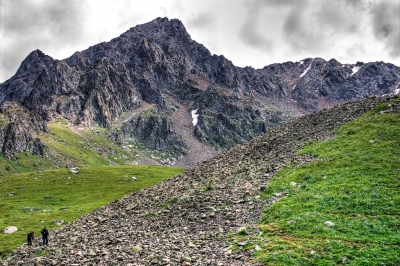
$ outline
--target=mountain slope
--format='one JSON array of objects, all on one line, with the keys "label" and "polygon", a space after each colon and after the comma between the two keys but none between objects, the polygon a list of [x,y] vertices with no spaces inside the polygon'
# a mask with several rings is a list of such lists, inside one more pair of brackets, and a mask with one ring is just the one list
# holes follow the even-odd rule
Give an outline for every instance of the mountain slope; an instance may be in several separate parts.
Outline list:
[{"label": "mountain slope", "polygon": [[[28,251],[23,247],[17,249],[9,259],[10,263],[21,261],[25,263],[39,262],[45,264],[71,263],[84,264],[94,263],[101,264],[122,264],[131,263],[141,264],[202,265],[206,264],[237,265],[256,264],[250,256],[252,251],[246,250],[249,242],[233,242],[232,237],[239,239],[244,236],[251,240],[259,238],[261,229],[256,223],[260,221],[263,206],[270,206],[280,200],[284,200],[288,192],[278,190],[265,199],[259,196],[275,178],[278,171],[288,166],[306,165],[319,159],[308,154],[297,153],[311,142],[333,139],[340,127],[373,109],[373,115],[388,114],[398,117],[400,113],[400,102],[398,98],[381,97],[364,99],[360,101],[348,103],[305,116],[270,131],[265,135],[258,137],[246,144],[237,146],[201,163],[177,176],[152,187],[127,196],[122,199],[82,217],[64,227],[51,232],[53,236],[51,249],[46,250],[46,256],[39,256],[34,252]],[[41,250],[41,247],[33,247],[33,251]],[[369,123],[367,118],[364,123]]]},{"label": "mountain slope", "polygon": [[286,193],[286,197],[264,211],[262,225],[264,237],[259,241],[249,240],[248,249],[257,242],[264,250],[257,253],[261,260],[266,264],[278,265],[282,264],[291,265],[349,264],[354,265],[396,265],[400,264],[399,251],[400,233],[398,224],[400,215],[398,207],[400,200],[400,170],[398,166],[400,162],[400,112],[399,98],[378,105],[358,119],[350,122],[340,128],[335,138],[321,142],[311,142],[298,153],[312,155],[316,160],[306,165],[293,165],[282,170],[270,181],[262,197],[269,197],[277,193]]},{"label": "mountain slope", "polygon": [[[15,101],[47,123],[58,117],[67,119],[71,128],[78,130],[98,126],[110,129],[110,138],[123,147],[133,141],[159,153],[157,160],[162,163],[190,166],[201,160],[194,158],[188,159],[183,157],[196,151],[203,154],[198,158],[209,158],[215,151],[206,148],[204,153],[194,149],[206,145],[216,150],[225,149],[250,140],[263,133],[269,128],[278,126],[299,116],[341,103],[373,95],[396,94],[400,92],[400,68],[391,64],[380,62],[370,63],[342,64],[333,59],[329,61],[318,58],[309,58],[301,61],[270,65],[260,69],[236,67],[223,56],[212,55],[204,46],[192,40],[182,23],[175,19],[159,18],[148,23],[134,27],[111,41],[97,44],[64,60],[55,60],[38,50],[32,52],[22,63],[16,74],[10,79],[0,85],[0,105]],[[199,116],[197,124],[193,126],[189,114],[196,109]]]},{"label": "mountain slope", "polygon": [[1,178],[1,187],[0,196],[2,197],[0,219],[0,228],[5,228],[12,225],[18,228],[18,232],[11,234],[0,234],[0,258],[11,254],[12,250],[25,243],[27,234],[32,230],[36,232],[35,244],[41,240],[38,236],[43,225],[37,221],[45,223],[48,229],[52,230],[79,217],[135,191],[154,185],[164,179],[169,178],[183,171],[183,169],[166,166],[144,165],[126,165],[122,166],[113,166],[82,168],[76,169],[77,173],[73,174],[69,169],[57,169],[12,175]]}]

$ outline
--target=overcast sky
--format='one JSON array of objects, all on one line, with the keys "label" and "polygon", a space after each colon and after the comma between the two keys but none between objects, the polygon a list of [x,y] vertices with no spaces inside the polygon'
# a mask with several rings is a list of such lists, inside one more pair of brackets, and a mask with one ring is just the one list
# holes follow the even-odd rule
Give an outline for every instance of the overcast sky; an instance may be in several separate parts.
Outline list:
[{"label": "overcast sky", "polygon": [[0,83],[14,75],[22,60],[32,51],[38,49],[56,59],[63,59],[102,41],[108,41],[138,24],[146,23],[158,17],[178,18],[182,21],[191,37],[198,42],[203,44],[214,54],[223,55],[239,67],[252,66],[259,69],[268,64],[300,60],[309,57],[321,57],[327,60],[334,58],[343,63],[353,64],[357,62],[384,61],[400,66],[400,0],[171,0],[11,0],[0,0]]}]

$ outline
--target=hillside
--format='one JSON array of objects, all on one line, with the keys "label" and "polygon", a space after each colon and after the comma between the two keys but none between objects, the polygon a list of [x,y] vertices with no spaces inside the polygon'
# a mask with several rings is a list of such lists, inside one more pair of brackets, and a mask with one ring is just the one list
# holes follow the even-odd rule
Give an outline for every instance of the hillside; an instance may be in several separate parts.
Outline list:
[{"label": "hillside", "polygon": [[181,172],[184,169],[165,166],[143,165],[134,166],[127,165],[125,166],[108,166],[84,168],[76,168],[77,173],[73,173],[68,169],[59,169],[12,175],[1,178],[0,187],[1,187],[0,196],[2,200],[0,206],[2,210],[0,214],[0,228],[4,229],[9,226],[16,226],[19,230],[12,234],[0,234],[0,257],[10,254],[12,250],[25,243],[27,234],[33,229],[36,233],[37,240],[39,240],[38,235],[44,223],[48,229],[52,230],[73,221],[83,215],[135,191],[154,185]]},{"label": "hillside", "polygon": [[[18,248],[6,262],[12,265],[17,263],[28,264],[39,263],[49,265],[68,264],[125,265],[246,265],[264,263],[293,265],[293,263],[334,265],[338,263],[374,265],[375,261],[396,266],[399,240],[398,228],[399,178],[398,167],[400,98],[376,97],[348,103],[308,115],[274,129],[244,145],[236,146],[226,152],[221,153],[176,176],[150,188],[138,191],[82,217],[63,227],[52,231],[51,246],[44,250],[38,245],[29,250],[25,247]],[[306,194],[327,192],[326,201],[319,197],[326,194]],[[367,156],[369,151],[380,151],[375,156]],[[340,163],[339,174],[335,168],[335,162]],[[325,223],[327,218],[332,219],[333,225]],[[372,225],[380,220],[379,228]],[[312,209],[324,202],[321,207]]]},{"label": "hillside", "polygon": [[[70,130],[78,134],[84,131],[96,137],[96,132],[101,131],[111,145],[117,145],[125,151],[125,161],[116,162],[108,150],[92,146],[89,139],[85,145],[90,146],[110,164],[137,163],[156,163],[189,167],[222,151],[246,142],[269,130],[303,115],[342,103],[374,95],[379,96],[400,93],[400,68],[390,63],[379,62],[343,64],[334,59],[327,61],[321,58],[307,58],[298,62],[287,62],[268,65],[261,69],[237,67],[222,55],[214,55],[204,46],[191,39],[182,22],[176,19],[158,18],[148,23],[136,26],[110,41],[97,44],[78,52],[63,60],[56,60],[39,50],[33,51],[27,56],[14,76],[0,85],[0,149],[3,156],[17,164],[24,164],[14,155],[24,153],[48,157],[53,167],[64,167],[72,162],[68,154],[65,158],[43,141],[42,134],[49,133],[48,124],[63,119]],[[51,154],[58,153],[53,161]],[[15,110],[23,116],[15,116]],[[137,158],[128,158],[131,153]]]}]

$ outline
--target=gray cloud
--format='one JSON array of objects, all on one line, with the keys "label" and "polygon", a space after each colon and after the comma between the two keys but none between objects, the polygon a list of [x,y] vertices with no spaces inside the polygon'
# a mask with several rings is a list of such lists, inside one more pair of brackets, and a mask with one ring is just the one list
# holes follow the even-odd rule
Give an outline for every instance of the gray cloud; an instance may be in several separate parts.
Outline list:
[{"label": "gray cloud", "polygon": [[214,19],[211,15],[210,13],[199,13],[198,15],[192,18],[187,21],[187,26],[191,27],[192,28],[207,28],[213,25],[214,23]]},{"label": "gray cloud", "polygon": [[[395,57],[400,56],[400,2],[387,0],[383,1],[355,0],[336,1],[328,0],[254,0],[249,3],[247,16],[239,33],[239,38],[248,46],[262,50],[273,47],[273,43],[286,44],[292,53],[298,52],[312,56],[319,53],[326,53],[330,47],[340,47],[345,39],[352,40],[355,44],[346,44],[348,51],[354,51],[358,47],[366,49],[362,42],[370,40],[372,31],[377,41],[385,43],[388,54]],[[280,16],[281,24],[275,23],[282,27],[276,36],[272,36],[270,41],[268,34],[257,30],[262,21],[269,20],[261,16],[274,12]],[[368,45],[369,49],[373,49],[373,45]],[[280,49],[278,44],[276,49]]]},{"label": "gray cloud", "polygon": [[381,2],[374,6],[372,10],[373,18],[373,28],[375,37],[380,41],[384,42],[387,48],[392,56],[400,56],[400,2],[396,1],[384,1],[386,2]]},{"label": "gray cloud", "polygon": [[[258,29],[258,25],[260,24],[260,12],[264,6],[266,1],[256,0],[248,3],[249,8],[247,16],[244,23],[240,29],[238,34],[241,41],[247,45],[254,48],[260,49],[264,51],[270,49],[272,44],[270,40],[265,37]],[[277,1],[268,1],[271,2],[279,2]]]},{"label": "gray cloud", "polygon": [[[295,31],[301,29],[298,24],[297,24],[304,5],[307,3],[303,0],[254,0],[248,3],[249,6],[247,16],[239,32],[239,38],[248,46],[265,51],[272,48],[272,45],[279,36],[266,36],[266,34],[258,29],[261,23],[262,10],[274,10],[278,13],[281,8],[286,8],[288,7],[294,10],[286,19],[284,30],[286,30],[288,35],[288,40],[290,40],[294,47],[298,47],[302,45],[298,43],[299,39],[294,36]],[[276,24],[276,21],[269,19],[267,23]],[[300,37],[304,33],[299,32]],[[283,14],[280,19],[284,19]]]},{"label": "gray cloud", "polygon": [[300,5],[292,6],[288,17],[287,17],[283,28],[286,40],[291,44],[293,49],[312,52],[324,50],[339,39],[352,34],[358,34],[365,13],[364,4],[361,0],[339,1],[322,0],[324,1],[312,1],[304,2]]},{"label": "gray cloud", "polygon": [[46,49],[57,47],[66,47],[74,45],[81,39],[84,32],[84,8],[78,0],[72,0],[60,2],[55,0],[49,1],[19,0],[2,1],[2,21],[3,33],[2,40],[8,44],[2,47],[2,56],[0,64],[2,71],[0,79],[3,80],[8,78],[13,75],[21,62],[32,50],[39,49],[46,53]]},{"label": "gray cloud", "polygon": [[243,25],[239,32],[239,36],[242,41],[249,46],[256,48],[260,48],[262,50],[268,50],[271,46],[271,42],[267,39],[256,29],[257,19],[258,18],[249,18]]},{"label": "gray cloud", "polygon": [[302,3],[301,5],[291,6],[289,14],[286,18],[283,26],[283,30],[285,41],[292,46],[292,48],[298,51],[301,50],[306,50],[311,48],[315,50],[320,44],[321,40],[320,38],[316,38],[315,33],[313,33],[312,26],[304,22],[304,15],[306,7],[306,3]]}]

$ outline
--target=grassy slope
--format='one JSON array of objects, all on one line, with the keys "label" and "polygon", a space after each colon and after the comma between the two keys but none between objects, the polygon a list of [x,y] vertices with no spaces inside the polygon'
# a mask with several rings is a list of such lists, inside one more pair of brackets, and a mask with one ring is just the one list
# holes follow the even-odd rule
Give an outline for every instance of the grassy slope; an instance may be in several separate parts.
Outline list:
[{"label": "grassy slope", "polygon": [[[400,265],[400,194],[400,119],[399,114],[381,113],[388,106],[382,105],[359,119],[342,127],[335,139],[320,143],[311,143],[299,153],[310,154],[320,159],[316,162],[299,167],[291,166],[278,173],[271,181],[263,196],[268,197],[277,192],[287,191],[288,195],[264,211],[262,222],[263,236],[250,242],[245,248],[254,248],[256,243],[263,249],[254,253],[266,265],[334,265],[338,264],[361,265]],[[335,224],[331,229],[324,224],[328,220]]]},{"label": "grassy slope", "polygon": [[78,134],[72,131],[60,121],[57,123],[53,123],[48,125],[51,134],[47,134],[40,136],[41,139],[49,148],[57,153],[58,157],[67,159],[78,166],[90,166],[105,165],[128,164],[136,160],[136,151],[128,152],[109,140],[107,129],[97,127],[91,128]]},{"label": "grassy slope", "polygon": [[67,161],[79,167],[101,166],[116,165],[133,164],[138,160],[136,150],[133,148],[129,151],[123,149],[111,141],[108,136],[109,132],[105,129],[96,127],[91,128],[78,134],[66,127],[66,121],[58,118],[55,123],[48,124],[50,133],[37,136],[48,148],[44,156],[33,155],[27,152],[15,155],[13,160],[5,158],[0,154],[0,177],[12,174],[31,172],[37,170],[43,170],[57,168],[64,168]]},{"label": "grassy slope", "polygon": [[[180,173],[183,169],[170,167],[137,165],[139,166],[114,166],[79,169],[79,173],[74,175],[70,173],[68,169],[61,169],[7,176],[1,178],[0,191],[0,229],[13,225],[20,229],[17,233],[9,235],[0,234],[0,253],[6,254],[8,250],[12,250],[26,241],[26,235],[32,229],[38,234],[45,223],[50,230],[57,226],[52,223],[59,218],[67,222],[71,221],[93,210],[134,191],[154,185],[164,179]],[[138,181],[131,181],[132,176],[136,177]],[[15,192],[15,196],[9,196],[10,192]]]}]

